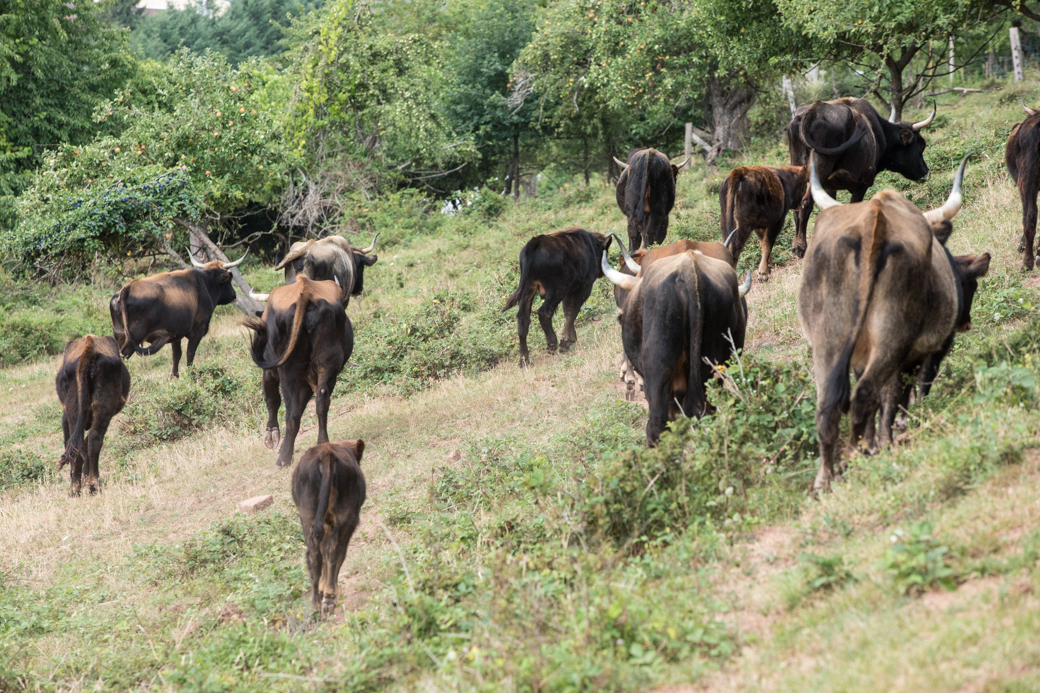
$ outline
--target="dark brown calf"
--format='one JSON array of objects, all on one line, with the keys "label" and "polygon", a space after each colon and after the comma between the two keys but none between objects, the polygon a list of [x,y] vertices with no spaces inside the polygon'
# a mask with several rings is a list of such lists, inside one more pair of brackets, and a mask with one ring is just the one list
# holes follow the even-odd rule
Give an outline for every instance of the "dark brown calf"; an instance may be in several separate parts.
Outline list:
[{"label": "dark brown calf", "polygon": [[1023,212],[1023,234],[1018,251],[1023,254],[1023,270],[1033,270],[1036,251],[1034,244],[1037,221],[1037,197],[1040,190],[1040,112],[1027,107],[1023,104],[1028,117],[1013,128],[1006,145],[1005,162],[1011,176],[1019,190]]},{"label": "dark brown calf", "polygon": [[117,343],[114,338],[88,335],[70,342],[64,350],[62,364],[56,379],[56,390],[63,409],[62,422],[65,450],[60,459],[58,470],[69,464],[71,480],[70,496],[80,496],[83,470],[86,466],[86,482],[91,494],[97,493],[99,473],[98,461],[105,434],[112,418],[125,406],[131,381],[129,372],[121,357]]},{"label": "dark brown calf", "polygon": [[330,615],[335,607],[338,577],[352,536],[358,524],[360,510],[366,498],[366,486],[360,463],[365,446],[364,442],[359,439],[352,441],[327,442],[310,448],[304,455],[292,475],[292,495],[298,510],[307,549],[306,559],[312,585],[312,605],[325,616]]},{"label": "dark brown calf", "polygon": [[760,278],[767,279],[769,275],[771,251],[784,225],[788,211],[800,206],[807,184],[806,169],[802,166],[788,166],[782,167],[757,166],[753,167],[739,167],[732,170],[720,187],[721,227],[722,238],[736,261],[753,231],[758,235],[761,248],[761,257],[758,273]]}]

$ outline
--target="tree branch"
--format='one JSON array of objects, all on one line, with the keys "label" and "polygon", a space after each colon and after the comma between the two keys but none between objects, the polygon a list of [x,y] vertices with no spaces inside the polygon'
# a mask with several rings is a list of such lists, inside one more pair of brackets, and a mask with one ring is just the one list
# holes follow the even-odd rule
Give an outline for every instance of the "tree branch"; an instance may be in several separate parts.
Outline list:
[{"label": "tree branch", "polygon": [[[251,317],[255,316],[264,309],[264,305],[250,296],[253,292],[252,288],[245,280],[239,269],[235,267],[230,269],[233,279],[241,290],[235,304],[242,312]],[[193,240],[207,249],[210,257],[225,263],[230,263],[229,259],[209,237],[203,228],[179,218],[175,218],[174,221],[188,230]]]}]

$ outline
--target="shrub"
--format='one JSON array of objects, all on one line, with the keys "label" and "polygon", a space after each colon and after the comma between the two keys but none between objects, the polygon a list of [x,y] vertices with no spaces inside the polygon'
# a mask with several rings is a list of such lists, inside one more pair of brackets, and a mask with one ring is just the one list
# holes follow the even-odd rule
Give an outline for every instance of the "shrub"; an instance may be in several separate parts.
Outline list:
[{"label": "shrub", "polygon": [[921,522],[910,526],[909,531],[896,529],[891,537],[893,544],[886,554],[883,565],[887,573],[892,577],[897,591],[901,594],[915,595],[936,586],[949,590],[956,589],[956,574],[947,564],[948,547],[940,544],[932,535],[934,526],[928,522]]},{"label": "shrub", "polygon": [[40,454],[24,447],[7,449],[0,451],[0,491],[16,486],[48,482],[55,476],[54,467],[45,463]]},{"label": "shrub", "polygon": [[806,586],[809,592],[832,590],[854,580],[853,574],[846,566],[842,557],[838,556],[830,558],[810,553],[799,556],[799,560],[806,566]]}]

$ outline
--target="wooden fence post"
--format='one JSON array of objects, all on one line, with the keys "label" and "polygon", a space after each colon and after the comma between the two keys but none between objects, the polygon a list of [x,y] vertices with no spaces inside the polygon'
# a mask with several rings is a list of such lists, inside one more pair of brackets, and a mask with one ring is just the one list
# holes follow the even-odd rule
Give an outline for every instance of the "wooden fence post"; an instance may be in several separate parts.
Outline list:
[{"label": "wooden fence post", "polygon": [[1023,66],[1023,60],[1018,27],[1012,26],[1010,29],[1010,39],[1014,76],[1015,82],[1023,81],[1024,77]]},{"label": "wooden fence post", "polygon": [[685,167],[688,171],[691,167],[693,163],[690,161],[692,154],[692,129],[693,125],[690,121],[685,124],[684,151],[684,158],[687,162]]}]

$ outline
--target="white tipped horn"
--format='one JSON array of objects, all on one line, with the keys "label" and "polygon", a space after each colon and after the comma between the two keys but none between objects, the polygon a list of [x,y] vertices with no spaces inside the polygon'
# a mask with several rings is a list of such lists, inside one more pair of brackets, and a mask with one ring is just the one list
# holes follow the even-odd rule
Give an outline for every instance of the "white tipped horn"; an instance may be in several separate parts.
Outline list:
[{"label": "white tipped horn", "polygon": [[1021,104],[1028,116],[1033,116],[1037,115],[1038,111],[1034,109],[1029,108],[1022,100]]},{"label": "white tipped horn", "polygon": [[894,100],[890,108],[890,114],[888,120],[891,123],[896,123],[896,108]]},{"label": "white tipped horn", "polygon": [[738,292],[740,297],[745,297],[749,292],[751,288],[752,282],[752,271],[749,269],[745,282],[739,287]]},{"label": "white tipped horn", "polygon": [[723,245],[728,248],[730,242],[734,237],[737,233],[738,228],[736,226],[724,241]]},{"label": "white tipped horn", "polygon": [[641,280],[638,278],[624,274],[612,268],[608,262],[606,249],[602,253],[601,265],[601,269],[605,277],[614,284],[628,291],[634,290],[639,284]]},{"label": "white tipped horn", "polygon": [[269,298],[269,293],[262,294],[250,293],[250,298],[260,302],[266,302]]},{"label": "white tipped horn", "polygon": [[919,131],[930,125],[933,121],[936,115],[936,111],[937,111],[935,102],[933,100],[933,110],[929,117],[922,121],[912,124],[912,127],[915,131]]},{"label": "white tipped horn", "polygon": [[685,168],[692,158],[692,155],[691,157],[687,157],[682,163],[677,166],[677,168],[681,170],[681,169]]},{"label": "white tipped horn", "polygon": [[366,254],[370,252],[375,249],[376,241],[381,232],[377,232],[374,236],[371,243],[369,247],[358,251],[363,254]]},{"label": "white tipped horn", "polygon": [[611,235],[617,243],[619,247],[627,268],[635,275],[638,275],[641,266],[635,262],[625,247],[621,240],[617,235],[612,233]]},{"label": "white tipped horn", "polygon": [[222,268],[226,270],[234,268],[240,265],[244,260],[248,254],[248,249],[245,254],[237,261],[228,263],[223,263]]},{"label": "white tipped horn", "polygon": [[628,164],[619,160],[616,156],[611,158],[613,158],[613,159],[618,165],[621,169],[623,171],[628,168]]},{"label": "white tipped horn", "polygon": [[842,204],[829,195],[823,188],[817,173],[815,165],[815,153],[810,154],[810,188],[812,197],[817,206],[822,210],[841,205]]},{"label": "white tipped horn", "polygon": [[925,219],[930,223],[934,223],[952,219],[959,211],[962,205],[962,200],[963,178],[967,162],[973,153],[968,153],[962,160],[955,178],[952,191],[947,201],[939,208],[924,213]]},{"label": "white tipped horn", "polygon": [[200,268],[204,268],[206,264],[197,262],[190,249],[187,249],[187,253],[191,262],[194,267]]}]

